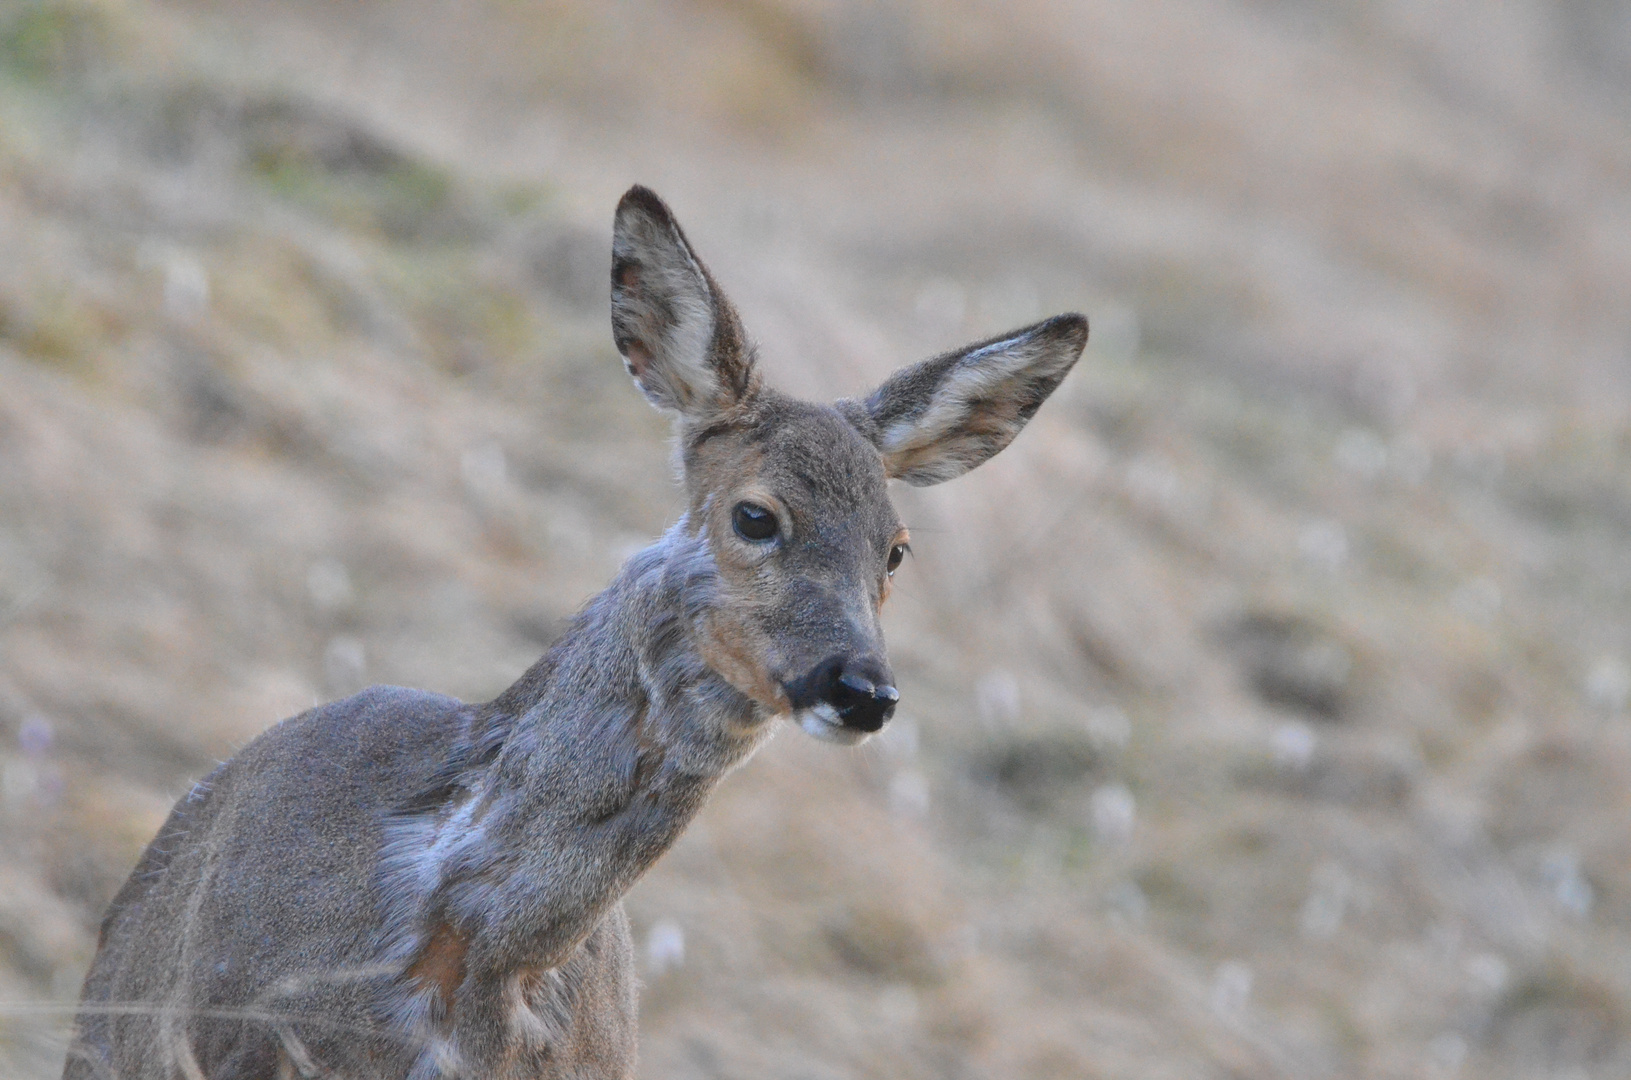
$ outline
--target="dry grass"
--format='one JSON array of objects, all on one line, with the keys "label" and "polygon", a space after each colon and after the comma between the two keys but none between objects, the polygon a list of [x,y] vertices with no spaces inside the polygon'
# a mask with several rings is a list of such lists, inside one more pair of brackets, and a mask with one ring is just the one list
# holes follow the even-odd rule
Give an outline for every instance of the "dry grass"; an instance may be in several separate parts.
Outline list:
[{"label": "dry grass", "polygon": [[49,1],[0,5],[0,1002],[0,1072],[50,1076],[100,911],[187,780],[286,713],[380,680],[484,699],[521,671],[573,609],[676,512],[660,422],[626,385],[606,332],[603,281],[610,206],[634,179],[665,193],[760,337],[778,383],[813,396],[853,392],[904,360],[1056,310],[1084,308],[1095,322],[1088,359],[1013,449],[957,485],[899,496],[917,549],[892,602],[891,640],[906,703],[889,735],[852,754],[786,735],[737,776],[630,899],[639,934],[656,949],[643,1000],[644,1074],[669,1077],[1612,1077],[1631,1071],[1631,726],[1631,446],[1625,352],[1631,333],[1631,25],[1613,4],[1162,1],[1139,4],[734,0],[692,4]]}]

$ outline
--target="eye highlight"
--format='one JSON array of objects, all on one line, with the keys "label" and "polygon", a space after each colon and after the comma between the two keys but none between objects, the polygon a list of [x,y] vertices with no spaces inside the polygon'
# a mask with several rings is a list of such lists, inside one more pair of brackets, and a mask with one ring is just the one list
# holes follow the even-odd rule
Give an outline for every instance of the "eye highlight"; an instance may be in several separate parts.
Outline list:
[{"label": "eye highlight", "polygon": [[737,504],[732,513],[733,528],[739,537],[750,542],[761,543],[775,538],[780,528],[774,513],[770,509],[759,504],[745,501]]},{"label": "eye highlight", "polygon": [[887,574],[892,577],[901,564],[905,555],[909,550],[909,544],[899,543],[892,546],[887,559]]}]

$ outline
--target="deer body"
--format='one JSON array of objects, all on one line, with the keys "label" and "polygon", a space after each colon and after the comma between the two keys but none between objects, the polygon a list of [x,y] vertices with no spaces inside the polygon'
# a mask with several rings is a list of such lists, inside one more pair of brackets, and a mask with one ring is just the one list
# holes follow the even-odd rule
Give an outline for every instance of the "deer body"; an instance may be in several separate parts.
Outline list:
[{"label": "deer body", "polygon": [[689,508],[657,543],[634,557],[538,663],[494,701],[474,706],[425,692],[380,686],[282,722],[204,779],[182,800],[108,909],[64,1078],[510,1078],[584,1080],[633,1076],[636,986],[622,896],[698,812],[716,782],[762,743],[782,715],[823,739],[853,744],[885,724],[896,702],[878,616],[906,538],[884,490],[890,476],[927,484],[959,474],[1003,448],[1068,371],[1085,342],[1086,320],[1070,315],[903,370],[867,399],[816,406],[764,389],[736,316],[659,199],[636,187],[619,204],[613,247],[613,332],[632,376],[654,404],[676,413]]}]

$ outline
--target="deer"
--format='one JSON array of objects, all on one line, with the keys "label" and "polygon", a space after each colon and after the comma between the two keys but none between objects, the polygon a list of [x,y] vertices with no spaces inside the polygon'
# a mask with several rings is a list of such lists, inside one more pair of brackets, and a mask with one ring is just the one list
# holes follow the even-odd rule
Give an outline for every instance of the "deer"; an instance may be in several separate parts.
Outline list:
[{"label": "deer", "polygon": [[672,419],[685,508],[658,541],[633,556],[536,663],[492,701],[474,705],[430,692],[381,685],[277,723],[199,781],[180,799],[106,912],[78,1010],[63,1080],[285,1080],[320,1077],[390,1080],[611,1080],[635,1075],[637,979],[624,895],[694,818],[715,786],[788,718],[817,740],[854,746],[885,727],[900,700],[886,652],[880,615],[910,541],[886,491],[889,479],[930,486],[966,473],[1010,444],[1081,356],[1088,320],[1069,313],[902,368],[866,396],[813,404],[768,388],[741,319],[661,198],[637,185],[618,202],[613,225],[610,310],[614,343],[639,391]]}]

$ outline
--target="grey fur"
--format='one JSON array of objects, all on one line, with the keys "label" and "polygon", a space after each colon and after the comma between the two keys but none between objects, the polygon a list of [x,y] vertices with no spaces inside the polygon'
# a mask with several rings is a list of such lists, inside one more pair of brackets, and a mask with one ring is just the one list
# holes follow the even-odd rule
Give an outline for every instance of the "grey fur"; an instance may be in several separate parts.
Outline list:
[{"label": "grey fur", "polygon": [[[179,803],[108,910],[86,986],[64,1080],[323,1077],[601,1080],[634,1074],[636,1004],[631,941],[620,898],[691,820],[719,779],[765,741],[775,717],[794,712],[788,688],[839,662],[888,678],[879,611],[888,590],[887,559],[905,536],[885,491],[886,472],[920,484],[969,468],[1007,444],[1080,353],[1086,322],[1072,315],[901,372],[865,401],[826,406],[795,401],[762,387],[741,323],[657,196],[636,187],[619,204],[614,241],[613,335],[647,397],[676,415],[689,509],[657,543],[634,557],[545,656],[495,701],[475,706],[421,691],[381,686],[279,723],[201,781]],[[734,534],[733,507],[745,499],[773,510],[780,532],[769,542]],[[799,707],[807,729],[824,737],[853,737],[825,702]]]}]

